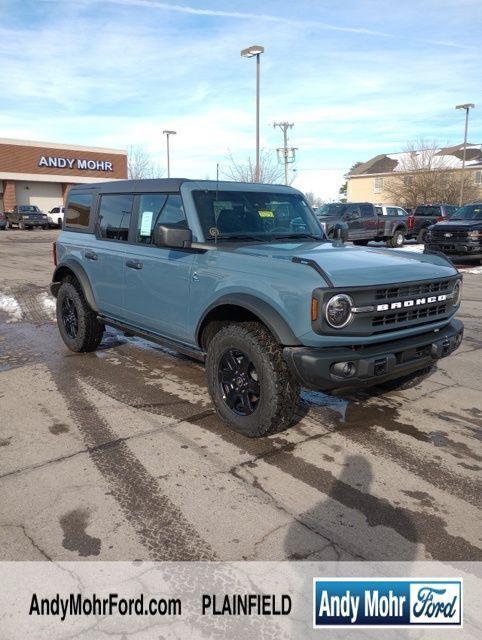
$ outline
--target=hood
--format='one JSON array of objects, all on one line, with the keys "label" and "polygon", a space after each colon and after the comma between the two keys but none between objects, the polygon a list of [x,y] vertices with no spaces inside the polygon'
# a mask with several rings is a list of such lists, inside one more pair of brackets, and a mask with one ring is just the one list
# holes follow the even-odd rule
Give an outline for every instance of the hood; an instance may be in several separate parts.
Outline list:
[{"label": "hood", "polygon": [[275,243],[239,246],[233,249],[236,253],[291,261],[295,257],[314,261],[329,277],[336,287],[345,287],[393,284],[421,280],[428,280],[453,276],[458,271],[441,256],[411,252],[392,249],[361,247],[345,244],[340,246],[330,242],[316,243],[307,242],[305,243]]},{"label": "hood", "polygon": [[447,229],[458,230],[456,229],[463,230],[473,228],[482,228],[482,219],[464,220],[450,220],[450,219],[431,226],[431,229],[436,230],[443,230]]}]

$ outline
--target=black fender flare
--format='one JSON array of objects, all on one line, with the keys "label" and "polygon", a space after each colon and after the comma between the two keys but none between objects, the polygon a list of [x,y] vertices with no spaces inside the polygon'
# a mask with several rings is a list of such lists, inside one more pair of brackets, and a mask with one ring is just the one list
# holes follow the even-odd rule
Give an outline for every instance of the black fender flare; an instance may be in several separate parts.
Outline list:
[{"label": "black fender flare", "polygon": [[81,286],[85,297],[92,310],[98,313],[98,308],[88,276],[81,264],[76,260],[72,258],[68,258],[57,266],[53,274],[50,288],[52,295],[56,296],[61,285],[61,281],[64,276],[63,272],[70,271],[75,275]]},{"label": "black fender flare", "polygon": [[241,307],[249,311],[259,318],[268,328],[279,343],[285,346],[295,346],[301,344],[284,318],[268,303],[253,295],[249,294],[240,293],[238,294],[229,294],[222,296],[208,306],[203,313],[196,327],[196,339],[199,345],[201,329],[206,318],[214,309],[227,305],[233,305]]}]

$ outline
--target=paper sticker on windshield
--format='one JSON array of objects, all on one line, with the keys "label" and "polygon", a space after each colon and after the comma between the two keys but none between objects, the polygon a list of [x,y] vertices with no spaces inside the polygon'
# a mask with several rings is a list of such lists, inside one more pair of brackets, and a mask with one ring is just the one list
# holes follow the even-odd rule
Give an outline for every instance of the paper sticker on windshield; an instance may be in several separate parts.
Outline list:
[{"label": "paper sticker on windshield", "polygon": [[270,210],[259,210],[258,213],[261,218],[274,218],[274,213]]},{"label": "paper sticker on windshield", "polygon": [[142,214],[140,229],[140,236],[150,236],[151,234],[152,225],[153,211],[143,211]]}]

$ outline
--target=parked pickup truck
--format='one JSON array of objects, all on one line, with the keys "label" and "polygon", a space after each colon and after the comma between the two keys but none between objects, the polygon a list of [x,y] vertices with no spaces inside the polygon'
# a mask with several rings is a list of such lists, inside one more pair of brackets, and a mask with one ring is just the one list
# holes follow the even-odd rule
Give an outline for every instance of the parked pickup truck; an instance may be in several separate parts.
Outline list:
[{"label": "parked pickup truck", "polygon": [[466,204],[457,210],[449,219],[437,223],[429,227],[426,237],[425,249],[431,251],[439,251],[453,258],[468,258],[482,260],[482,203]]},{"label": "parked pickup truck", "polygon": [[401,215],[398,211],[395,215],[388,213],[384,215],[382,208],[369,203],[332,203],[323,205],[315,212],[325,232],[329,238],[333,237],[334,229],[338,222],[345,222],[348,227],[348,239],[357,245],[366,245],[370,240],[385,241],[391,247],[401,247],[404,243],[405,236],[408,230],[408,216],[400,208]]},{"label": "parked pickup truck", "polygon": [[249,437],[260,437],[286,428],[293,423],[301,386],[320,390],[388,384],[408,384],[461,344],[463,324],[454,317],[461,300],[461,275],[444,256],[346,245],[346,224],[335,225],[333,241],[327,239],[302,193],[286,186],[172,179],[113,181],[73,186],[69,192],[63,228],[54,247],[55,267],[50,290],[56,298],[57,323],[62,339],[72,352],[90,352],[99,347],[107,324],[205,362],[208,389],[219,416],[231,428]]},{"label": "parked pickup truck", "polygon": [[40,209],[35,205],[15,205],[13,210],[5,213],[6,221],[6,225],[8,229],[18,226],[19,229],[30,229],[35,227],[39,227],[43,229],[48,229],[49,225],[47,215],[40,211]]},{"label": "parked pickup truck", "polygon": [[424,244],[428,228],[435,223],[446,219],[455,213],[458,206],[446,204],[425,204],[417,206],[409,217],[407,238],[416,238],[418,243]]}]

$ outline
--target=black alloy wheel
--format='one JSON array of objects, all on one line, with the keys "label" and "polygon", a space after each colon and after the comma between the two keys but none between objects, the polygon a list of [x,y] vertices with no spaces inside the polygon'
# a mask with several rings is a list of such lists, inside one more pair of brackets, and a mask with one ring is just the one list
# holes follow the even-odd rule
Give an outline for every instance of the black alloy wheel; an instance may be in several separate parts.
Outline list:
[{"label": "black alloy wheel", "polygon": [[257,407],[260,399],[260,387],[258,375],[253,363],[249,357],[241,351],[234,349],[228,349],[222,355],[219,361],[218,372],[218,381],[222,397],[228,408],[237,415],[242,416],[247,416],[253,414]]},{"label": "black alloy wheel", "polygon": [[77,310],[73,300],[69,297],[66,297],[62,302],[62,311],[61,315],[63,324],[67,333],[69,337],[75,339],[77,336],[79,327],[79,323]]}]

